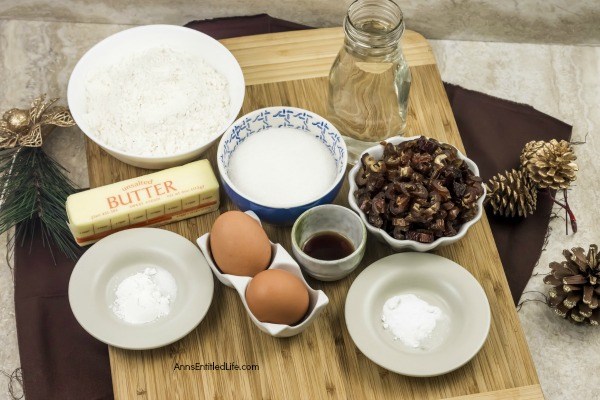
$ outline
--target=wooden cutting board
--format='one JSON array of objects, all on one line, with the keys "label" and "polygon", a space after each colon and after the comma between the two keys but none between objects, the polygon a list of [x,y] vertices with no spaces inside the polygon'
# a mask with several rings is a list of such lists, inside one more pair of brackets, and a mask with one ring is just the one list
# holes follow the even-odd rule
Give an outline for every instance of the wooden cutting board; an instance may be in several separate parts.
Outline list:
[{"label": "wooden cutting board", "polygon": [[[195,330],[182,340],[164,348],[148,351],[130,351],[109,347],[115,399],[193,399],[197,398],[340,399],[437,399],[457,397],[467,399],[538,399],[543,398],[534,366],[510,295],[508,286],[488,222],[484,216],[460,242],[435,252],[467,268],[482,284],[490,302],[492,317],[490,334],[482,350],[471,362],[455,371],[440,377],[422,379],[400,376],[379,367],[360,353],[351,340],[344,322],[344,303],[349,286],[364,267],[392,252],[384,246],[369,237],[368,249],[361,267],[344,280],[327,284],[309,278],[309,285],[324,290],[331,300],[327,309],[305,333],[286,339],[277,339],[260,332],[250,321],[235,291],[216,282],[214,300],[206,317]],[[262,35],[222,40],[241,64],[248,85],[242,113],[266,106],[285,105],[305,108],[324,115],[326,108],[327,73],[342,43],[344,35],[339,27],[315,30]],[[412,81],[407,135],[425,134],[464,149],[430,46],[421,35],[407,30],[403,38],[404,53],[411,67]],[[111,157],[89,140],[87,146],[90,185],[94,187],[144,174],[148,171],[129,166]],[[235,208],[223,193],[219,212],[164,226],[193,241],[209,230],[219,213]],[[177,364],[214,363],[257,364],[258,371],[175,370]],[[270,238],[290,250],[290,228],[265,227]],[[335,202],[346,206],[348,187],[346,183]],[[215,146],[206,155],[214,164]]]}]

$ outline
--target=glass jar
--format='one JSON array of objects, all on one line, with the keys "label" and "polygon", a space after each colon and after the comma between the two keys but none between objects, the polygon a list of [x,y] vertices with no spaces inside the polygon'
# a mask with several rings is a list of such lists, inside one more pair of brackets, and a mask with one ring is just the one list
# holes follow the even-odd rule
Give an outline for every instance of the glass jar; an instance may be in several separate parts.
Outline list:
[{"label": "glass jar", "polygon": [[328,118],[336,127],[344,137],[348,148],[348,161],[354,164],[362,151],[389,137],[402,134],[406,125],[407,111],[411,77],[410,70],[403,56],[400,40],[404,30],[403,13],[396,3],[390,0],[357,0],[350,5],[344,23],[345,41],[331,69],[329,76]]}]

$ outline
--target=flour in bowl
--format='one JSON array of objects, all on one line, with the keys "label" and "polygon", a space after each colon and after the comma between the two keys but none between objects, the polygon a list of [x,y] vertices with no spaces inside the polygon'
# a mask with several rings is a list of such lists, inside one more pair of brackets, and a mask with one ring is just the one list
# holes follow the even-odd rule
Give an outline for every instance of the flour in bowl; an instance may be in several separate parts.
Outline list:
[{"label": "flour in bowl", "polygon": [[229,118],[230,102],[227,80],[199,56],[162,46],[156,46],[130,54],[114,63],[102,66],[88,75],[85,85],[86,119],[92,134],[102,143],[121,151],[140,156],[166,156],[184,152],[203,145],[218,134]]}]

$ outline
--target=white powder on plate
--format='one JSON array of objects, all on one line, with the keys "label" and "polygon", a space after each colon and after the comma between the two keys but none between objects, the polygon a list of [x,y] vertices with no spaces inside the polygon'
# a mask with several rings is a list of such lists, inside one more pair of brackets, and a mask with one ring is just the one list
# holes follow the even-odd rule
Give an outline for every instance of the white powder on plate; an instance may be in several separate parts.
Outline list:
[{"label": "white powder on plate", "polygon": [[235,151],[231,157],[228,168],[228,175],[234,185],[244,194],[259,203],[275,207],[285,207],[302,204],[314,200],[320,195],[324,195],[327,190],[333,183],[337,174],[336,163],[326,146],[316,138],[309,134],[292,128],[271,128],[254,134],[244,141]]},{"label": "white powder on plate", "polygon": [[100,66],[89,74],[85,83],[86,120],[94,135],[101,142],[118,150],[142,156],[165,156],[183,152],[206,143],[217,135],[228,119],[230,101],[227,80],[204,61],[201,57],[165,47],[157,46],[133,53],[111,64]]},{"label": "white powder on plate", "polygon": [[400,340],[404,345],[414,348],[422,348],[425,341],[429,339],[438,322],[445,318],[440,308],[432,305],[412,294],[404,294],[402,295],[394,296],[387,300],[384,305],[381,318],[383,327],[394,335],[394,340]]},{"label": "white powder on plate", "polygon": [[121,281],[117,287],[115,293],[116,298],[111,308],[115,315],[126,322],[133,324],[141,324],[151,322],[170,313],[172,303],[175,299],[177,294],[177,285],[172,275],[164,269],[152,267],[146,268],[143,271],[130,276]]}]

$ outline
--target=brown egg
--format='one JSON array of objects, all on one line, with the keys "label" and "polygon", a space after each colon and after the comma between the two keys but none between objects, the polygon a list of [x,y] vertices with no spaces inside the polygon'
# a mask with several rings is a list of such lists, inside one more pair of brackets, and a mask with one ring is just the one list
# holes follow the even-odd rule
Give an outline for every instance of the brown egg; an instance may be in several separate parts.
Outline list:
[{"label": "brown egg", "polygon": [[235,211],[230,211],[220,215],[215,222],[211,230],[209,238],[211,251],[214,261],[223,273],[241,276],[254,276],[269,267],[271,257],[271,245],[265,232],[258,222],[243,212]]},{"label": "brown egg", "polygon": [[263,322],[292,325],[300,322],[307,312],[309,307],[309,294],[303,282],[293,274],[287,271],[278,269],[270,269],[259,273],[251,280],[246,290],[246,298],[248,306],[253,314],[259,321]]}]

